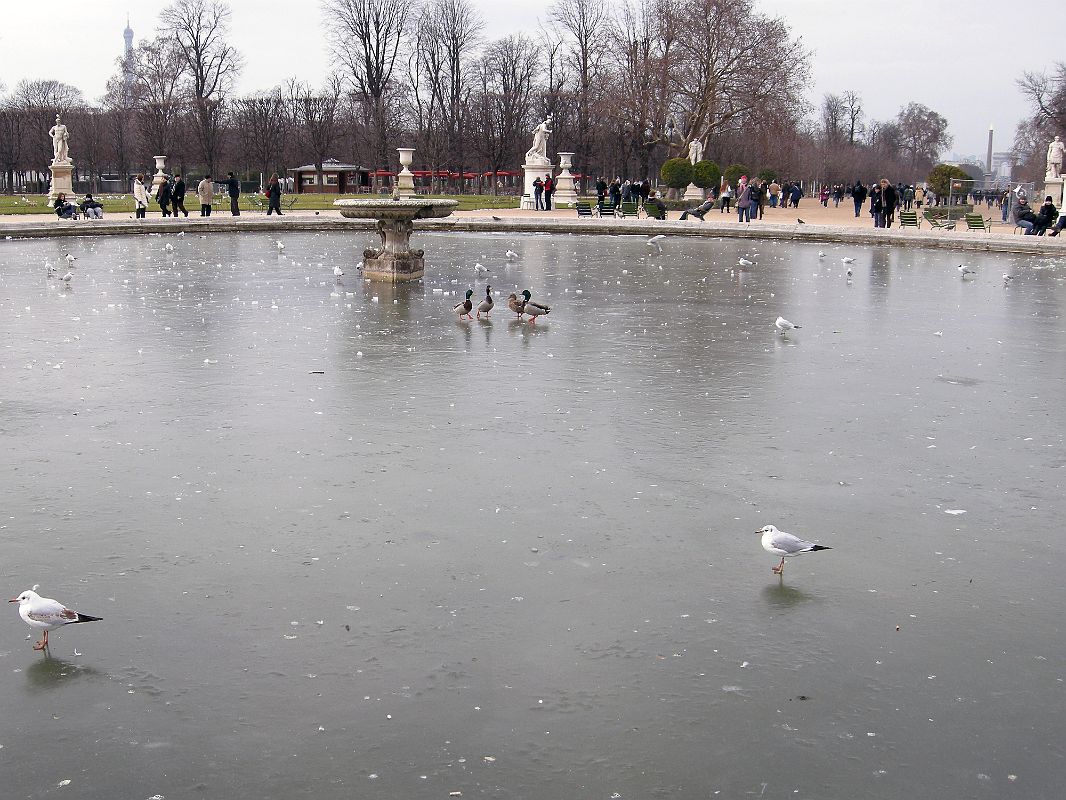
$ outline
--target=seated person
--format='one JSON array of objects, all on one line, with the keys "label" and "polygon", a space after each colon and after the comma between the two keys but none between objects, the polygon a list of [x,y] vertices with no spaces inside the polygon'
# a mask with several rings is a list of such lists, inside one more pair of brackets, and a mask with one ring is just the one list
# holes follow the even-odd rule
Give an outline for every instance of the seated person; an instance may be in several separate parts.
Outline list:
[{"label": "seated person", "polygon": [[684,211],[679,219],[683,220],[687,219],[689,215],[693,216],[703,221],[706,213],[714,207],[715,203],[714,199],[708,199],[697,208]]},{"label": "seated person", "polygon": [[1023,228],[1025,235],[1034,235],[1036,232],[1036,227],[1038,220],[1036,215],[1028,204],[1027,199],[1024,195],[1020,195],[1015,206],[1013,213],[1013,219],[1017,227]]},{"label": "seated person", "polygon": [[644,206],[645,212],[649,218],[661,220],[665,220],[667,210],[665,204],[661,198],[661,192],[656,192],[654,196],[650,197],[645,201]]},{"label": "seated person", "polygon": [[71,202],[67,201],[64,193],[59,193],[54,203],[54,208],[59,218],[64,219],[76,219],[76,208]]},{"label": "seated person", "polygon": [[79,204],[82,211],[86,218],[95,219],[103,219],[102,205],[95,200],[91,194],[87,194],[82,203]]},{"label": "seated person", "polygon": [[1062,229],[1066,227],[1066,213],[1064,213],[1058,220],[1051,231],[1048,235],[1052,237],[1057,236]]},{"label": "seated person", "polygon": [[1035,223],[1036,235],[1044,235],[1045,231],[1055,225],[1059,215],[1058,211],[1054,205],[1052,196],[1046,196],[1045,200],[1037,213],[1037,222]]}]

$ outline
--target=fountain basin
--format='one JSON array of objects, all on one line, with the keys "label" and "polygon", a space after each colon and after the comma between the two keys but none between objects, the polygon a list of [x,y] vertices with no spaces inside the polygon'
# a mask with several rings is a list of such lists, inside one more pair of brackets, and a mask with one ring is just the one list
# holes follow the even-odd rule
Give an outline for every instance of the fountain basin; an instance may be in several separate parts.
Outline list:
[{"label": "fountain basin", "polygon": [[340,199],[333,204],[340,208],[343,217],[358,219],[375,219],[382,242],[381,248],[369,248],[364,251],[364,277],[373,280],[380,280],[394,283],[420,279],[424,273],[424,251],[410,249],[410,238],[414,220],[447,217],[458,203],[453,200],[426,200],[412,199],[370,200]]}]

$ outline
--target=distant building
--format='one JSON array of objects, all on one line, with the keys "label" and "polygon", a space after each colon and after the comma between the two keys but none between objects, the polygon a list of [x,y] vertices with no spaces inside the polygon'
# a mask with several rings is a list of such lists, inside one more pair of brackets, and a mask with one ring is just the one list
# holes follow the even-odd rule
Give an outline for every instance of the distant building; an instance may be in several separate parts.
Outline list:
[{"label": "distant building", "polygon": [[315,164],[310,164],[287,170],[294,183],[294,192],[301,193],[320,191],[324,193],[349,194],[369,191],[371,186],[371,172],[368,168],[358,165],[342,163],[334,159],[326,159],[322,165],[323,184],[320,190],[318,188]]},{"label": "distant building", "polygon": [[124,94],[127,100],[132,98],[135,77],[134,66],[134,56],[133,45],[134,33],[130,25],[129,18],[127,15],[127,25],[123,33],[124,43],[124,49],[122,66]]}]

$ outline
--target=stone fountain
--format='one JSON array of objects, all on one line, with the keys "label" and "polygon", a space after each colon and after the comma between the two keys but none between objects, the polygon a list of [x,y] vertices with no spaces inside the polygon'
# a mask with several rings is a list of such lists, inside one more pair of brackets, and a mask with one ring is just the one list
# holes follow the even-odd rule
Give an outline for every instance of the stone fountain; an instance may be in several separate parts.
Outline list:
[{"label": "stone fountain", "polygon": [[414,220],[448,217],[458,202],[453,200],[427,199],[397,199],[375,200],[340,199],[334,202],[344,217],[356,219],[376,219],[382,245],[379,249],[369,248],[364,251],[364,278],[396,283],[420,279],[424,273],[424,250],[410,250],[410,240]]}]

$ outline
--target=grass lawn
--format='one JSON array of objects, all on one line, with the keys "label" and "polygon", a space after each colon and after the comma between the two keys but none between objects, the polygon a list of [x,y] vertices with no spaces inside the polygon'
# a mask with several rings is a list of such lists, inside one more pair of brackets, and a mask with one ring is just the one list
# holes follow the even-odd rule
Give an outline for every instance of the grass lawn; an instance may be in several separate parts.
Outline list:
[{"label": "grass lawn", "polygon": [[[55,214],[44,195],[17,195],[0,195],[0,214]],[[434,196],[458,201],[457,210],[491,209],[498,208],[518,208],[520,198],[515,196],[471,195]],[[302,194],[298,195],[284,195],[282,199],[283,207],[295,197],[294,210],[325,210],[334,208],[333,202],[341,197],[356,199],[374,199],[375,195],[362,195]],[[134,213],[133,195],[118,195],[100,194],[95,197],[103,205],[105,216],[109,213]],[[252,200],[262,200],[260,195],[246,195],[240,198],[240,209],[250,211],[266,209]],[[185,204],[191,215],[199,215],[199,203],[194,194],[187,195]],[[215,204],[216,214],[228,211],[228,198]],[[158,213],[159,207],[153,200],[149,205],[148,211]]]}]

